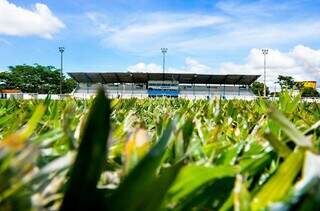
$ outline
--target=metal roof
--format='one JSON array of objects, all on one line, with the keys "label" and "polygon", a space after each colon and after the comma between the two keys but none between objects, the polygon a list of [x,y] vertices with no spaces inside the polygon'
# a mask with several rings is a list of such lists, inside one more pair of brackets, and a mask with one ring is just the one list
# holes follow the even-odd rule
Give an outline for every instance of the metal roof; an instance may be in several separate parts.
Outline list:
[{"label": "metal roof", "polygon": [[149,81],[173,80],[177,81],[182,84],[227,84],[250,85],[261,76],[259,75],[243,75],[233,74],[221,75],[199,74],[192,74],[188,73],[184,74],[176,73],[150,73],[128,72],[69,72],[68,75],[79,83],[99,83],[103,84],[112,83],[146,83]]}]

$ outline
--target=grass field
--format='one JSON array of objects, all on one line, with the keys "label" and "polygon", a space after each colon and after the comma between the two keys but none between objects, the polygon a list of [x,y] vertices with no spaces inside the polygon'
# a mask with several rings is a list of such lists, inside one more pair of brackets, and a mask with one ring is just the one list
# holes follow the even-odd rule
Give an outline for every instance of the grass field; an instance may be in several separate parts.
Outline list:
[{"label": "grass field", "polygon": [[300,96],[292,96],[288,93],[283,93],[278,101],[267,101],[260,99],[253,101],[229,100],[202,100],[192,101],[180,99],[134,99],[109,101],[100,90],[95,100],[79,101],[72,99],[57,101],[52,100],[34,101],[4,100],[0,102],[0,210],[185,210],[320,210],[320,105],[315,103],[300,102]]}]

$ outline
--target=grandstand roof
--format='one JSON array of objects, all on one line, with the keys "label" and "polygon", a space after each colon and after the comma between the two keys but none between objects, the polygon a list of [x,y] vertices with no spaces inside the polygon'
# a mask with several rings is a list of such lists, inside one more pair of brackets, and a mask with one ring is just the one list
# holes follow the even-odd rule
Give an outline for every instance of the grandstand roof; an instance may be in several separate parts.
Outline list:
[{"label": "grandstand roof", "polygon": [[111,83],[146,83],[149,81],[175,80],[182,84],[230,84],[249,85],[259,78],[261,75],[235,75],[231,74],[223,75],[197,74],[192,74],[188,73],[184,74],[176,73],[150,73],[128,72],[68,72],[69,76],[71,77],[79,83],[100,83],[104,84]]}]

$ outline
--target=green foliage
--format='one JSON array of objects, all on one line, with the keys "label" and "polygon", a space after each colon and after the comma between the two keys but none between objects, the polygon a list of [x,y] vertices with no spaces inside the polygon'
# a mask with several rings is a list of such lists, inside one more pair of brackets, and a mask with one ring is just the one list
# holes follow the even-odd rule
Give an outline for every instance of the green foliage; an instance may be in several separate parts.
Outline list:
[{"label": "green foliage", "polygon": [[203,100],[191,101],[183,99],[123,99],[107,100],[101,90],[94,101],[78,101],[74,99],[37,101],[7,100],[0,100],[0,210],[171,210],[317,210],[320,205],[319,189],[320,185],[320,105],[315,103],[300,102],[300,96],[293,96],[289,93],[283,93],[277,101],[268,101],[262,98],[254,101],[228,100]]},{"label": "green foliage", "polygon": [[[164,196],[165,193],[170,186],[176,176],[178,172],[179,168],[175,168],[168,170],[166,175],[157,176],[157,170],[161,163],[168,142],[172,131],[172,126],[170,121],[156,145],[154,147],[124,179],[120,186],[110,198],[108,206],[110,210],[142,210],[140,209],[151,210],[158,209],[161,204],[155,199],[161,200]],[[124,204],[123,198],[127,201]],[[165,181],[162,177],[166,178]],[[156,194],[154,191],[157,189]],[[162,191],[161,188],[165,188]]]},{"label": "green foliage", "polygon": [[292,76],[284,76],[280,75],[279,74],[277,83],[280,84],[281,88],[282,91],[286,90],[290,90],[295,89],[300,90],[302,98],[303,97],[320,97],[320,95],[318,91],[317,90],[310,87],[304,87],[304,83],[302,82],[295,82]]},{"label": "green foliage", "polygon": [[[264,84],[260,82],[256,81],[250,86],[250,87],[254,94],[258,96],[263,96],[264,94]],[[266,87],[266,94],[269,95],[270,91],[269,92],[269,87]]]},{"label": "green foliage", "polygon": [[310,87],[305,87],[307,88],[303,88],[302,91],[302,97],[320,97],[320,95],[318,91],[317,90]]},{"label": "green foliage", "polygon": [[107,100],[103,91],[99,90],[90,110],[80,138],[80,144],[77,156],[70,174],[70,178],[60,210],[89,210],[90,208],[94,210],[99,209],[99,203],[96,191],[96,187],[100,177],[105,160],[107,143],[110,127],[110,116],[111,112],[110,107],[110,102]]},{"label": "green foliage", "polygon": [[288,191],[301,169],[304,155],[304,150],[298,150],[290,154],[290,155],[281,166],[280,166],[275,175],[272,176],[268,181],[260,190],[253,199],[251,205],[252,210],[259,210],[265,207],[272,202],[277,202],[284,198],[288,192]]},{"label": "green foliage", "polygon": [[[52,94],[56,94],[60,93],[60,70],[52,66],[43,66],[37,64],[33,65],[24,65],[10,66],[8,71],[2,72],[0,74],[0,80],[1,82],[0,89],[18,89],[22,91],[27,93]],[[62,93],[70,93],[76,86],[76,82],[70,78],[66,78],[63,75],[62,82]]]},{"label": "green foliage", "polygon": [[292,76],[284,76],[280,75],[279,74],[277,83],[280,85],[281,89],[282,90],[286,90],[293,89],[295,84],[294,80]]}]

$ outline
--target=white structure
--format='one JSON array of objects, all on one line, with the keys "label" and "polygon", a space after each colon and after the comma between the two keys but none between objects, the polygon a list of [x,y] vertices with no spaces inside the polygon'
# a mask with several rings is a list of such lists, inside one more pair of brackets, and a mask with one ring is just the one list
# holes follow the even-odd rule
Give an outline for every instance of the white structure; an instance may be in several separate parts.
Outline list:
[{"label": "white structure", "polygon": [[194,74],[154,73],[125,73],[113,72],[99,73],[76,72],[72,73],[68,73],[72,78],[78,82],[78,87],[74,90],[73,95],[78,98],[89,98],[94,95],[98,87],[103,87],[111,98],[129,98],[134,97],[138,98],[155,97],[159,97],[163,96],[170,97],[179,97],[193,99],[210,99],[220,97],[228,99],[238,98],[245,99],[252,99],[256,97],[252,92],[249,87],[260,75],[214,75]]}]

